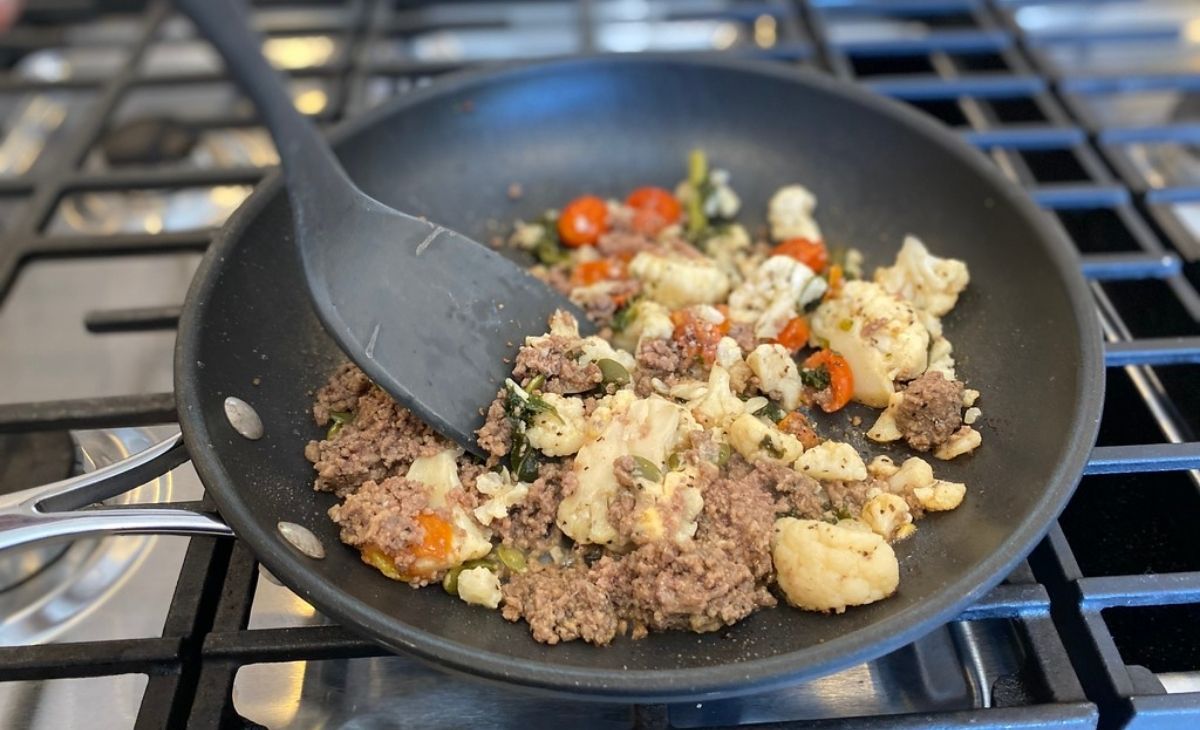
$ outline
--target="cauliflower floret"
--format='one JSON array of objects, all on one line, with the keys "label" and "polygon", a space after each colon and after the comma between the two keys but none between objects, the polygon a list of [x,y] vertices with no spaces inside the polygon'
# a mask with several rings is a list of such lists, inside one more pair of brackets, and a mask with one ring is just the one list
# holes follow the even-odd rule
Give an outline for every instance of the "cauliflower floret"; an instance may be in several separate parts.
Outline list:
[{"label": "cauliflower floret", "polygon": [[956,364],[952,354],[953,349],[951,343],[944,337],[938,336],[933,338],[930,348],[927,372],[941,372],[947,381],[957,380],[955,369]]},{"label": "cauliflower floret", "polygon": [[614,333],[613,344],[617,347],[627,351],[635,351],[639,342],[643,339],[670,339],[674,330],[674,324],[670,318],[670,311],[659,302],[644,299],[633,302],[628,324],[622,331]]},{"label": "cauliflower floret", "polygon": [[545,225],[539,223],[531,223],[518,220],[509,239],[510,245],[525,250],[534,250],[546,235]]},{"label": "cauliflower floret", "polygon": [[[744,413],[744,403],[730,390],[730,378],[728,372],[719,365],[714,365],[711,369],[708,382],[687,405],[688,410],[700,425],[710,428],[718,427],[725,428],[735,419]],[[672,389],[673,396],[676,389]]]},{"label": "cauliflower floret", "polygon": [[768,218],[771,230],[771,237],[777,241],[798,237],[819,241],[823,239],[820,229],[813,216],[818,199],[803,185],[794,184],[779,188],[769,201],[768,208]]},{"label": "cauliflower floret", "polygon": [[929,463],[918,457],[910,457],[898,468],[893,467],[894,471],[884,477],[888,482],[891,488],[897,492],[909,491],[928,486],[935,482],[932,468]]},{"label": "cauliflower floret", "polygon": [[972,425],[981,417],[982,413],[981,409],[977,407],[969,407],[963,414],[963,423],[967,425]]},{"label": "cauliflower floret", "polygon": [[761,344],[746,358],[746,362],[752,372],[758,377],[760,389],[779,402],[785,410],[791,411],[797,408],[800,404],[803,387],[796,364],[788,350],[784,346],[777,344]]},{"label": "cauliflower floret", "polygon": [[928,486],[920,487],[913,490],[913,494],[925,510],[932,511],[945,511],[952,510],[958,507],[964,499],[966,488],[965,484],[937,480]]},{"label": "cauliflower floret", "polygon": [[836,480],[847,481],[861,481],[867,478],[867,469],[861,457],[850,444],[828,440],[804,452],[795,462],[794,468],[816,479],[826,481]]},{"label": "cauliflower floret", "polygon": [[937,458],[943,460],[950,460],[973,451],[981,445],[982,439],[981,434],[970,426],[963,426],[953,434],[949,439],[935,448],[933,455]]},{"label": "cauliflower floret", "polygon": [[703,208],[705,215],[711,219],[731,219],[737,216],[740,209],[741,202],[739,197],[729,184],[730,175],[726,170],[717,168],[710,171],[709,182],[712,188],[712,192],[703,202]]},{"label": "cauliflower floret", "polygon": [[907,503],[902,497],[889,493],[880,493],[867,500],[861,511],[860,520],[867,525],[876,533],[889,542],[906,538],[916,531]]},{"label": "cauliflower floret", "polygon": [[613,462],[621,456],[632,455],[640,456],[660,466],[694,423],[682,407],[658,396],[638,400],[629,390],[623,390],[605,399],[588,420],[586,441],[577,453],[572,469],[579,480],[576,490],[560,502],[556,522],[566,535],[577,542],[614,545],[618,536],[608,517],[608,504],[620,488],[613,470]]},{"label": "cauliflower floret", "polygon": [[723,337],[718,342],[715,354],[715,364],[721,366],[728,372],[730,389],[735,393],[741,393],[746,390],[753,372],[743,358],[741,349],[735,340],[729,337]]},{"label": "cauliflower floret", "polygon": [[784,463],[793,463],[803,452],[803,445],[795,436],[782,432],[773,424],[767,423],[749,413],[744,413],[730,424],[728,431],[730,445],[749,462],[762,458]]},{"label": "cauliflower floret", "polygon": [[812,315],[811,324],[814,337],[827,341],[830,348],[844,357],[853,371],[854,399],[871,407],[885,407],[894,389],[894,381],[914,379],[925,371],[928,363],[929,334],[911,305],[889,294],[879,284],[862,281],[846,282],[839,296],[822,303]]},{"label": "cauliflower floret", "polygon": [[473,510],[476,520],[483,525],[490,525],[492,521],[505,518],[510,508],[522,502],[528,494],[528,485],[518,482],[514,482],[506,467],[499,472],[486,472],[478,477],[475,484],[475,490],[489,498]]},{"label": "cauliflower floret", "polygon": [[647,297],[672,309],[698,304],[714,304],[722,302],[730,290],[729,276],[714,263],[706,258],[685,258],[640,252],[632,261],[629,268],[631,275],[643,283],[643,290]]},{"label": "cauliflower floret", "polygon": [[[693,538],[698,526],[697,521],[705,503],[700,490],[696,485],[699,477],[697,469],[690,466],[682,470],[669,472],[659,483],[639,477],[635,508],[635,516],[632,539],[638,545],[666,539],[681,544]],[[673,532],[667,533],[667,524],[675,526]]]},{"label": "cauliflower floret", "polygon": [[739,224],[732,224],[706,239],[704,243],[704,248],[708,255],[735,281],[741,281],[748,272],[744,270],[751,245],[751,238],[743,226]]},{"label": "cauliflower floret", "polygon": [[591,363],[603,359],[610,359],[620,364],[629,372],[635,370],[637,364],[634,356],[624,349],[615,349],[607,340],[595,335],[584,338],[581,342],[580,347],[581,354],[578,359],[579,364]]},{"label": "cauliflower floret", "polygon": [[480,566],[460,571],[457,580],[457,592],[459,597],[468,604],[478,605],[493,609],[498,608],[502,595],[498,576],[486,567]]},{"label": "cauliflower floret", "polygon": [[584,442],[586,428],[583,401],[577,397],[569,397],[553,393],[543,393],[540,397],[548,405],[554,408],[554,412],[541,412],[533,416],[532,421],[526,433],[529,443],[546,455],[554,457],[571,455],[577,452]]},{"label": "cauliflower floret", "polygon": [[878,455],[867,465],[868,473],[873,477],[881,479],[887,479],[899,471],[899,468],[889,456],[883,455]]},{"label": "cauliflower floret", "polygon": [[888,291],[909,301],[917,308],[939,317],[944,315],[954,307],[960,294],[970,281],[966,264],[960,260],[936,257],[914,236],[906,236],[894,266],[876,269],[874,279]]},{"label": "cauliflower floret", "polygon": [[827,287],[825,280],[817,276],[810,268],[789,256],[771,256],[764,261],[729,296],[731,318],[737,322],[753,323],[756,337],[766,339],[774,338],[789,320],[796,316],[799,310],[809,303],[817,300],[824,294]]},{"label": "cauliflower floret", "polygon": [[894,551],[879,535],[854,520],[844,520],[835,525],[820,521],[784,517],[775,522],[772,538],[772,554],[779,585],[791,605],[806,610],[844,612],[847,606],[866,605],[894,594],[899,582],[899,567]]},{"label": "cauliflower floret", "polygon": [[866,433],[867,437],[877,442],[884,443],[892,442],[901,439],[902,435],[896,422],[896,415],[904,397],[903,391],[891,393],[886,407],[880,414],[874,424]]}]

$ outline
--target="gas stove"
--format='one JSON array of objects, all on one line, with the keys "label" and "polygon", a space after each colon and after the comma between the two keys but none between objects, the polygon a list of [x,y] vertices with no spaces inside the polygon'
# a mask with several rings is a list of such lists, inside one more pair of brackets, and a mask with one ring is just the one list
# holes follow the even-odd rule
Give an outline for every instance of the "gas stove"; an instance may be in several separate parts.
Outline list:
[{"label": "gas stove", "polygon": [[[825,678],[758,696],[680,705],[614,705],[545,698],[449,675],[356,638],[276,582],[235,539],[138,536],[89,540],[0,560],[0,716],[14,728],[297,727],[525,727],[554,721],[580,727],[1096,727],[1200,726],[1200,460],[1200,263],[1200,7],[1183,0],[1088,2],[1040,0],[616,0],[424,3],[360,1],[258,4],[253,15],[273,63],[289,73],[296,106],[329,126],[463,67],[590,53],[667,52],[755,56],[856,81],[913,105],[957,130],[1033,196],[1074,241],[1108,341],[1107,403],[1097,448],[1075,498],[1028,562],[958,619],[890,655]],[[0,432],[0,494],[60,479],[135,453],[172,434],[171,362],[173,331],[186,287],[215,229],[277,160],[271,143],[209,49],[167,3],[34,1],[17,27],[0,38]],[[193,470],[186,465],[114,501],[211,507]]]}]

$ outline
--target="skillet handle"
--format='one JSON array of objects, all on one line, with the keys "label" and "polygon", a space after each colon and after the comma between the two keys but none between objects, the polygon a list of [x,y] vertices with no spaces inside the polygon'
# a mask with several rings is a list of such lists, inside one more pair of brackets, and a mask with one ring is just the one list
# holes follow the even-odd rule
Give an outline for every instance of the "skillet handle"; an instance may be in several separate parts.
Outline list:
[{"label": "skillet handle", "polygon": [[73,511],[127,491],[151,479],[161,476],[189,459],[180,434],[175,434],[151,447],[101,469],[49,484],[24,490],[0,497],[0,554],[40,543],[72,540],[87,536],[133,534],[160,534],[233,536],[232,529],[216,516],[182,509],[149,507],[141,508],[98,508]]}]

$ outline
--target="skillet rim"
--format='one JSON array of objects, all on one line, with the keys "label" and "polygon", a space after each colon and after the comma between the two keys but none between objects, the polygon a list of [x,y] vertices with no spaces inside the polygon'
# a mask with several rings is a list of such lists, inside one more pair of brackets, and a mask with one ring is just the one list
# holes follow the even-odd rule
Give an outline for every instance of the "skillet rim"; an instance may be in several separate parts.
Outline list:
[{"label": "skillet rim", "polygon": [[414,655],[460,673],[574,698],[628,702],[676,701],[717,698],[767,690],[835,671],[880,656],[915,640],[948,621],[1002,581],[1048,531],[1076,487],[1098,432],[1104,393],[1104,363],[1100,327],[1073,246],[1021,189],[1002,176],[983,155],[936,121],[903,104],[813,71],[784,67],[769,61],[738,58],[700,58],[667,54],[639,54],[635,56],[595,55],[543,63],[503,65],[452,73],[428,88],[409,93],[338,126],[329,137],[333,146],[406,108],[495,79],[515,79],[527,74],[601,64],[610,66],[679,65],[766,75],[843,99],[928,138],[989,185],[995,195],[1010,203],[1047,252],[1076,320],[1081,360],[1076,389],[1076,404],[1062,459],[1048,475],[1042,496],[996,551],[951,583],[906,609],[846,635],[793,652],[743,662],[670,670],[613,670],[553,665],[475,649],[398,621],[355,600],[331,582],[316,577],[305,558],[274,537],[273,520],[261,520],[238,495],[236,481],[223,466],[203,418],[195,371],[201,325],[226,254],[241,241],[244,229],[284,186],[278,169],[267,175],[215,236],[190,285],[178,327],[174,372],[176,404],[184,440],[195,467],[222,515],[264,564],[290,587],[339,623],[390,649]]}]

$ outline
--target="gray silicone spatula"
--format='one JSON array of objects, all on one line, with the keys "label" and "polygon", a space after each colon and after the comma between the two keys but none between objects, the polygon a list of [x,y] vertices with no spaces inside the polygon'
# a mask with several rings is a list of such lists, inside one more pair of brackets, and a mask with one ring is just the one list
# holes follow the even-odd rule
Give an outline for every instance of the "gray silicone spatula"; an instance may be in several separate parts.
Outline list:
[{"label": "gray silicone spatula", "polygon": [[479,454],[473,433],[483,421],[480,410],[489,404],[512,367],[512,357],[526,335],[545,332],[548,318],[557,307],[573,309],[569,302],[510,261],[458,233],[384,205],[363,192],[352,182],[314,125],[295,110],[282,78],[261,55],[261,39],[251,30],[240,0],[175,0],[224,59],[234,79],[256,105],[278,148],[294,218],[295,235],[315,309],[324,325],[348,355],[376,383],[444,435]]}]

